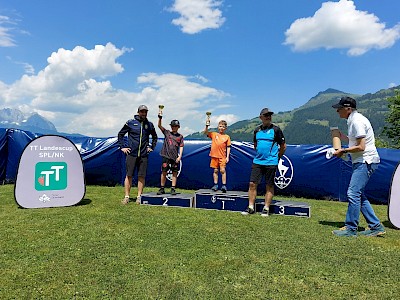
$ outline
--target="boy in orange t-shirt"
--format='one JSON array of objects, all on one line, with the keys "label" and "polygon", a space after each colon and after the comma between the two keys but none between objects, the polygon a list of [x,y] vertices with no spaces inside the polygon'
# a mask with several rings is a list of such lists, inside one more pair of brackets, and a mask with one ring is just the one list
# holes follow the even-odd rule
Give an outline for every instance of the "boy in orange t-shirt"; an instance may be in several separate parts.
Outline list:
[{"label": "boy in orange t-shirt", "polygon": [[221,120],[218,124],[218,132],[209,132],[208,129],[209,124],[207,122],[204,132],[212,141],[210,153],[211,158],[210,167],[214,169],[213,176],[214,185],[212,188],[213,192],[218,190],[218,171],[221,173],[222,181],[221,191],[225,193],[227,191],[226,184],[226,165],[229,161],[231,142],[229,135],[225,134],[227,127],[227,121]]}]

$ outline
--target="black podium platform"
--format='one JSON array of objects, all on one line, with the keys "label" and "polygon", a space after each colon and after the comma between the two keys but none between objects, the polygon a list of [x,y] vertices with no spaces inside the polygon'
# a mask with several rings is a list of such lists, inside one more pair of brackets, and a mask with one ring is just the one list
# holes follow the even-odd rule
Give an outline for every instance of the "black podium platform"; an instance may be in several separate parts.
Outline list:
[{"label": "black podium platform", "polygon": [[[289,216],[293,216],[306,217],[311,218],[311,208],[309,204],[302,202],[291,201],[279,200],[273,200],[270,206],[270,213],[273,214]],[[264,200],[260,201],[257,198],[256,205],[256,212],[261,212],[264,206]]]},{"label": "black podium platform", "polygon": [[193,194],[180,194],[180,193],[176,195],[167,194],[159,195],[158,196],[156,192],[152,192],[150,193],[142,194],[140,204],[147,205],[165,206],[180,207],[184,207],[189,208],[193,207]]},{"label": "black podium platform", "polygon": [[228,191],[227,193],[223,193],[219,191],[215,192],[209,189],[202,189],[195,192],[194,203],[194,208],[207,209],[219,210],[238,211],[243,211],[247,208],[248,204],[248,192],[232,191]]}]

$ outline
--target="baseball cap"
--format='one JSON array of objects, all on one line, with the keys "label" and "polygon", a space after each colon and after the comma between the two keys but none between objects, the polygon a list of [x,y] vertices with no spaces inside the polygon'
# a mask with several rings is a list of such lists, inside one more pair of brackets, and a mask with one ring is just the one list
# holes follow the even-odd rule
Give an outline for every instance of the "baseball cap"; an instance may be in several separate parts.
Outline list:
[{"label": "baseball cap", "polygon": [[178,120],[172,120],[170,124],[172,126],[179,126],[180,128],[180,124]]},{"label": "baseball cap", "polygon": [[138,108],[138,112],[144,110],[148,111],[148,109],[146,105],[140,105]]},{"label": "baseball cap", "polygon": [[341,97],[339,103],[331,106],[336,109],[341,108],[349,107],[354,108],[356,108],[356,103],[355,99],[351,98],[352,97],[344,96],[346,97]]},{"label": "baseball cap", "polygon": [[262,115],[266,115],[264,114],[270,115],[275,114],[267,108],[263,108],[260,113],[260,117]]}]

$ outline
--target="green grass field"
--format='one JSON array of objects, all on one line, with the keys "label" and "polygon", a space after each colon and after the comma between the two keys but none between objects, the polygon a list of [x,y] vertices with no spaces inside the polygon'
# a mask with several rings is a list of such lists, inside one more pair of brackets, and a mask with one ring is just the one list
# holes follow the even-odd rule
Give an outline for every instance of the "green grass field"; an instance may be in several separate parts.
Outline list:
[{"label": "green grass field", "polygon": [[[343,225],[347,204],[338,202],[303,199],[289,199],[310,203],[312,218],[276,216],[264,218],[258,215],[244,216],[235,212],[137,205],[133,203],[124,206],[119,203],[124,194],[122,187],[108,187],[88,186],[83,204],[72,207],[41,209],[19,209],[14,200],[13,185],[0,186],[0,299],[400,299],[400,231],[389,227],[387,219],[387,206],[373,206],[387,229],[387,236],[379,238],[340,238],[332,235],[331,231]],[[145,192],[156,190],[146,187]],[[363,219],[361,226],[366,226]]]}]

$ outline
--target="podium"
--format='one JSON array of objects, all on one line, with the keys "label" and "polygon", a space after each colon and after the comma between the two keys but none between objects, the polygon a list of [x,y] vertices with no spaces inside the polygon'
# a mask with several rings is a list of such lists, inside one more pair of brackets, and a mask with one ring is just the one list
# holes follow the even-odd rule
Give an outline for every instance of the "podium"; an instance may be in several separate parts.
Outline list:
[{"label": "podium", "polygon": [[195,192],[194,203],[194,208],[207,209],[219,210],[238,211],[243,211],[247,208],[248,204],[248,192],[233,191],[229,191],[225,193],[218,191],[215,192],[209,189],[201,189]]},{"label": "podium", "polygon": [[[192,208],[218,210],[241,212],[247,208],[248,204],[248,193],[239,191],[229,191],[225,193],[218,191],[215,192],[209,189],[200,189],[195,192],[195,194],[179,194],[175,195],[167,194],[157,195],[157,193],[153,192],[142,194],[140,204],[146,205],[165,206]],[[311,209],[309,204],[302,202],[279,200],[273,200],[270,207],[270,212],[271,214],[288,216],[311,217]],[[261,212],[264,206],[264,199],[260,199],[256,199],[255,208],[257,213]]]},{"label": "podium", "polygon": [[142,194],[141,197],[140,204],[147,205],[165,206],[178,207],[182,207],[189,208],[193,207],[193,195],[191,194],[180,194],[180,193],[176,195],[166,194],[159,195],[158,196],[156,192],[152,192],[150,193]]},{"label": "podium", "polygon": [[[270,206],[270,213],[279,215],[290,216],[306,217],[311,218],[311,208],[309,204],[302,202],[291,201],[277,200],[273,200]],[[257,199],[255,204],[256,212],[261,212],[264,206],[264,200],[258,202]]]}]

